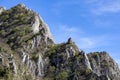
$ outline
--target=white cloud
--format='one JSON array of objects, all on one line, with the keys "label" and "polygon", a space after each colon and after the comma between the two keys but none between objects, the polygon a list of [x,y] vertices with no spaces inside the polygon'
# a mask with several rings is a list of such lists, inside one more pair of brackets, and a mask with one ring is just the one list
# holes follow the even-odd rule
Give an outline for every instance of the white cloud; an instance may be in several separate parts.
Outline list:
[{"label": "white cloud", "polygon": [[59,29],[65,32],[70,33],[84,33],[84,31],[79,28],[79,30],[77,27],[73,27],[66,25],[59,25]]},{"label": "white cloud", "polygon": [[98,0],[85,0],[85,3],[88,3],[86,4],[90,3],[94,3],[100,1]]},{"label": "white cloud", "polygon": [[55,7],[62,7],[72,5],[80,5],[80,1],[78,0],[74,0],[68,1],[70,0],[66,0],[62,1],[59,1],[52,6]]},{"label": "white cloud", "polygon": [[108,13],[116,13],[120,12],[120,3],[113,3],[115,4],[105,5],[99,6],[98,8],[93,10],[92,12],[99,15],[101,14]]},{"label": "white cloud", "polygon": [[86,37],[83,37],[78,39],[79,43],[79,46],[84,49],[89,48],[93,48],[96,43],[95,41],[90,38]]},{"label": "white cloud", "polygon": [[64,1],[58,1],[52,5],[52,7],[51,11],[55,13],[53,14],[60,16],[62,14],[63,10],[69,7],[70,6],[80,5],[80,1],[78,0],[69,0],[71,1],[67,0],[62,0]]},{"label": "white cloud", "polygon": [[76,5],[80,7],[80,9],[82,5],[82,8],[87,8],[85,9],[89,11],[89,9],[91,13],[98,15],[100,15],[108,13],[119,13],[120,11],[120,0],[86,0],[82,1],[78,0],[74,1],[75,0],[68,1],[70,0],[67,0],[63,1],[58,1],[54,4],[53,5],[52,11],[58,15],[59,14],[64,10],[62,9],[68,8],[70,6],[75,6]]},{"label": "white cloud", "polygon": [[107,13],[119,13],[120,11],[120,0],[113,0],[107,1],[103,0],[101,1],[96,1],[96,4],[91,4],[94,5],[95,5],[93,9],[90,11],[95,14],[100,15]]},{"label": "white cloud", "polygon": [[98,28],[99,29],[106,29],[110,28],[108,29],[115,28],[115,26],[113,27],[114,24],[115,23],[109,20],[99,19],[95,19],[93,22],[94,27]]},{"label": "white cloud", "polygon": [[92,49],[104,46],[108,46],[109,44],[108,40],[107,42],[107,37],[105,36],[89,36],[87,37],[78,37],[77,41],[76,41],[78,45],[81,49],[90,50],[91,49],[92,51]]},{"label": "white cloud", "polygon": [[[76,39],[79,34],[79,36],[84,34],[84,30],[83,30],[79,27],[75,27],[67,25],[60,24],[59,26],[58,24],[57,30],[54,31],[54,34],[53,34],[56,40],[56,42],[60,43],[61,42],[65,41],[70,37],[75,38],[76,36]],[[58,35],[59,33],[59,37]],[[56,30],[56,27],[55,28]]]},{"label": "white cloud", "polygon": [[[74,41],[75,41],[79,48],[84,50],[89,49],[93,49],[98,47],[105,46],[109,44],[107,41],[109,41],[106,39],[110,39],[108,37],[104,35],[98,36],[99,35],[95,36],[91,36],[83,30],[77,27],[70,27],[67,25],[59,25],[58,32],[60,33],[58,38],[60,39],[59,37],[61,36],[63,38],[61,38],[63,41],[67,41],[62,39],[69,39],[67,38],[72,37]],[[88,36],[85,35],[87,34],[88,35]]]}]

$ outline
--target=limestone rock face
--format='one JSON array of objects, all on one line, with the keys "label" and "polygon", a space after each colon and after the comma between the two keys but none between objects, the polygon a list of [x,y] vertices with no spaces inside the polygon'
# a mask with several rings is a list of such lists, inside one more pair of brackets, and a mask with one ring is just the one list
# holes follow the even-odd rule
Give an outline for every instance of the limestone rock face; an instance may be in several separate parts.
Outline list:
[{"label": "limestone rock face", "polygon": [[6,9],[4,7],[0,7],[0,14]]},{"label": "limestone rock face", "polygon": [[116,62],[105,52],[95,52],[87,54],[83,51],[78,48],[72,38],[69,38],[67,42],[65,43],[57,44],[55,43],[51,33],[48,26],[37,13],[28,8],[23,4],[18,4],[17,6],[10,8],[12,9],[5,10],[4,8],[0,7],[0,79],[5,80],[120,80],[120,71]]},{"label": "limestone rock face", "polygon": [[117,63],[115,63],[115,61],[107,54],[109,53],[103,52],[96,52],[88,54],[89,60],[90,58],[90,62],[93,72],[95,73],[99,76],[103,75],[107,75],[105,76],[109,79],[107,80],[112,80],[110,79],[115,80],[119,80],[120,78],[120,73]]}]

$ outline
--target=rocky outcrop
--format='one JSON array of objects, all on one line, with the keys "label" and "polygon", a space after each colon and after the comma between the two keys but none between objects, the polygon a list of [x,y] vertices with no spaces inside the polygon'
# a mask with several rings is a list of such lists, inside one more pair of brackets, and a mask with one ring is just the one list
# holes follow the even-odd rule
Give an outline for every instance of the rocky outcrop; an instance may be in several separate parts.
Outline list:
[{"label": "rocky outcrop", "polygon": [[92,70],[90,63],[90,62],[86,53],[84,53],[84,58],[85,56],[84,61],[84,62],[87,68],[91,70]]},{"label": "rocky outcrop", "polygon": [[0,7],[0,14],[6,9],[4,7]]},{"label": "rocky outcrop", "polygon": [[95,52],[87,54],[83,51],[78,48],[72,38],[69,38],[67,42],[65,43],[57,44],[55,43],[51,33],[50,32],[49,28],[47,25],[38,14],[33,11],[29,9],[23,4],[18,4],[18,5],[8,10],[3,9],[5,8],[0,8],[0,79],[5,80],[119,80],[120,78],[120,71],[116,62],[105,52]]},{"label": "rocky outcrop", "polygon": [[40,23],[39,18],[38,16],[35,16],[35,21],[33,25],[32,26],[33,33],[35,34],[39,32],[39,27]]},{"label": "rocky outcrop", "polygon": [[107,75],[105,76],[109,79],[108,80],[114,79],[112,80],[119,80],[120,78],[120,73],[117,63],[115,63],[113,59],[107,54],[109,53],[103,52],[96,52],[88,54],[90,61],[90,63],[92,67],[93,72],[97,74],[98,76],[105,75]]}]

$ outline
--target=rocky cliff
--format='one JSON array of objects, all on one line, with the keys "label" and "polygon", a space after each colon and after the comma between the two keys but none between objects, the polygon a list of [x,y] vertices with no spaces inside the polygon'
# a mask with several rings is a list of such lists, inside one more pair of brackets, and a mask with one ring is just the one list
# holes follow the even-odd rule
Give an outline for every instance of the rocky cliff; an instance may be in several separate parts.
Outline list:
[{"label": "rocky cliff", "polygon": [[48,26],[47,25],[38,14],[33,11],[29,9],[23,4],[18,4],[18,5],[8,10],[6,10],[2,7],[0,7],[0,80],[120,80],[120,71],[116,62],[109,56],[107,52],[95,52],[87,54],[83,51],[78,49],[78,48],[72,39],[70,37],[66,43],[57,44],[55,43],[51,34]]}]

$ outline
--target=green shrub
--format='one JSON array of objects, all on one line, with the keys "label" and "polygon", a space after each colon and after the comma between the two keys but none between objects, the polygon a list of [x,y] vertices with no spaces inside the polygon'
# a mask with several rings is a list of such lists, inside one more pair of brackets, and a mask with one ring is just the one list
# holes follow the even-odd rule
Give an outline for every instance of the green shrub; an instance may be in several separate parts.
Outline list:
[{"label": "green shrub", "polygon": [[36,62],[37,62],[37,61],[39,57],[37,55],[33,55],[31,59]]},{"label": "green shrub", "polygon": [[54,72],[55,71],[55,67],[54,66],[50,66],[49,69],[50,72]]},{"label": "green shrub", "polygon": [[67,80],[68,76],[68,72],[64,71],[63,71],[59,73],[56,77],[57,80]]},{"label": "green shrub", "polygon": [[98,52],[94,52],[92,56],[95,58],[96,58],[100,55],[99,54]]},{"label": "green shrub", "polygon": [[47,56],[49,56],[49,58],[52,54],[63,51],[64,47],[64,44],[55,44],[54,46],[52,45],[48,47],[50,48],[47,52]]},{"label": "green shrub", "polygon": [[90,69],[86,69],[85,71],[85,75],[87,75],[91,73],[91,70]]},{"label": "green shrub", "polygon": [[6,34],[5,30],[1,30],[0,33],[0,35],[5,35]]},{"label": "green shrub", "polygon": [[22,30],[18,27],[16,27],[12,30],[15,32]]},{"label": "green shrub", "polygon": [[0,51],[2,51],[2,47],[0,45]]},{"label": "green shrub", "polygon": [[9,69],[5,66],[0,66],[0,77],[6,77],[9,73]]}]

